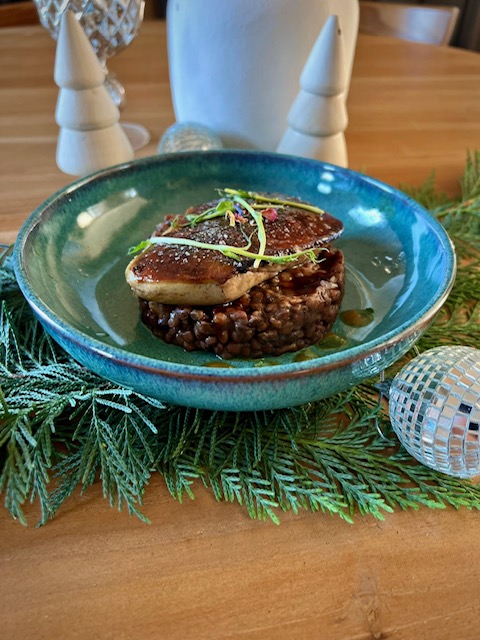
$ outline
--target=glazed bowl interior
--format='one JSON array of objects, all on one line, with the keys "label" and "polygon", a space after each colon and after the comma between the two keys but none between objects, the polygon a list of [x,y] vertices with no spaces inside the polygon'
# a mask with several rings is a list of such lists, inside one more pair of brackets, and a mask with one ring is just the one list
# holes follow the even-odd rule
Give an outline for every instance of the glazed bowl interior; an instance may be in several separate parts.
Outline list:
[{"label": "glazed bowl interior", "polygon": [[[355,363],[368,361],[372,354],[381,354],[364,378],[387,366],[393,357],[383,358],[382,353],[392,347],[397,358],[417,339],[443,303],[452,285],[455,272],[455,258],[450,241],[440,225],[424,209],[395,189],[352,171],[314,161],[268,153],[229,151],[184,153],[148,158],[108,169],[73,183],[42,204],[23,226],[16,247],[16,273],[23,292],[47,330],[75,357],[100,374],[171,402],[216,408],[269,408],[265,399],[231,403],[194,398],[188,381],[201,386],[200,393],[210,396],[216,384],[220,388],[227,381],[248,384],[268,379],[287,387],[292,378],[313,376],[311,398],[286,392],[283,407],[325,396],[356,383],[348,373]],[[221,364],[213,354],[187,351],[156,339],[140,321],[137,302],[124,280],[129,248],[147,237],[166,214],[183,212],[188,207],[216,197],[216,189],[225,187],[281,193],[313,202],[344,222],[344,235],[334,244],[344,251],[347,266],[346,291],[341,309],[373,309],[373,321],[365,327],[350,327],[338,319],[333,331],[341,340],[341,345],[329,349],[316,344],[305,354],[293,353],[261,361],[236,359]],[[346,374],[333,376],[336,381],[322,386],[321,374],[335,369]],[[186,390],[180,393],[168,393],[177,378]],[[151,375],[156,384],[144,380]],[[278,398],[271,407],[280,407]]]}]

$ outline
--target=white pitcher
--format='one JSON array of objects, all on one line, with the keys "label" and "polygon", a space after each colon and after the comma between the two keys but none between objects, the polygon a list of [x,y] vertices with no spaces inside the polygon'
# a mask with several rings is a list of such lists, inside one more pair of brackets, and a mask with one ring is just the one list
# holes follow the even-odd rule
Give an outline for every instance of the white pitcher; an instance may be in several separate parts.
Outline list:
[{"label": "white pitcher", "polygon": [[329,14],[338,14],[344,40],[349,78],[351,73],[358,29],[359,9],[358,0],[169,0],[167,6],[167,26],[169,65],[172,96],[177,122],[196,122],[208,126],[220,135],[225,146],[275,151],[287,124],[287,114],[299,90],[299,77],[312,47]]}]

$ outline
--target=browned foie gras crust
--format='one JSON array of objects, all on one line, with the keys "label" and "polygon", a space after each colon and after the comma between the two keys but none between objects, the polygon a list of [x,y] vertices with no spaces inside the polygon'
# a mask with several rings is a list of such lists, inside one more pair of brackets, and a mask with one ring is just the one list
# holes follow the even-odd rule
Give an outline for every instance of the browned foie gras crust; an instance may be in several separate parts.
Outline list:
[{"label": "browned foie gras crust", "polygon": [[[238,298],[256,285],[288,267],[284,264],[262,263],[258,269],[252,269],[252,260],[235,261],[216,251],[187,246],[171,245],[154,245],[131,261],[126,270],[127,281],[136,295],[143,299],[171,304],[181,304],[185,303],[199,305],[224,303]],[[267,239],[265,254],[281,256],[309,249],[317,249],[332,241],[341,234],[343,227],[341,222],[326,212],[322,215],[289,205],[278,207],[276,220],[264,222]],[[188,226],[171,229],[169,221],[162,223],[153,235],[160,236],[166,233],[170,236],[195,240],[203,243],[229,245],[235,247],[244,247],[251,236],[250,252],[258,252],[259,244],[254,220],[250,218],[243,224],[230,225],[224,216],[205,221],[193,227]],[[189,210],[197,215],[216,203],[209,202]]]},{"label": "browned foie gras crust", "polygon": [[223,358],[241,357],[246,358],[256,358],[296,351],[318,342],[331,328],[338,314],[344,290],[344,265],[343,254],[337,250],[330,250],[321,255],[323,259],[321,263],[306,262],[299,266],[285,270],[256,286],[236,300],[222,305],[196,307],[192,306],[175,306],[140,299],[142,319],[154,334],[168,343],[178,345],[189,351],[196,350],[210,351]]}]

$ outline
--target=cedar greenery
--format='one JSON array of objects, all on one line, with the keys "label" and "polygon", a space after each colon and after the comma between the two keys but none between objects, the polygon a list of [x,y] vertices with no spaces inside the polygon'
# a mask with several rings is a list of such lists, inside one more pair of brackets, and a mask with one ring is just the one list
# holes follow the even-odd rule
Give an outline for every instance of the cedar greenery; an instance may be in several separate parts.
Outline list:
[{"label": "cedar greenery", "polygon": [[[101,481],[104,495],[111,503],[145,520],[141,510],[142,499],[152,473],[160,473],[170,494],[179,501],[192,497],[202,483],[218,499],[243,504],[252,518],[269,519],[278,524],[281,511],[306,509],[334,514],[351,523],[356,512],[382,519],[394,509],[462,507],[480,509],[480,487],[436,472],[415,462],[392,436],[387,416],[377,400],[375,379],[323,401],[287,410],[240,413],[199,410],[168,405],[105,381],[75,362],[42,330],[17,287],[9,250],[5,251],[0,268],[0,490],[4,495],[5,506],[12,516],[26,525],[23,507],[27,501],[38,501],[41,508],[40,524],[46,523],[78,486],[83,492],[94,482]],[[418,343],[420,351],[441,344],[464,344],[480,348],[480,152],[469,153],[457,203],[436,192],[434,176],[409,194],[427,207],[443,223],[455,245],[460,263],[456,284],[436,323]],[[401,363],[397,363],[388,374],[394,375]]]}]

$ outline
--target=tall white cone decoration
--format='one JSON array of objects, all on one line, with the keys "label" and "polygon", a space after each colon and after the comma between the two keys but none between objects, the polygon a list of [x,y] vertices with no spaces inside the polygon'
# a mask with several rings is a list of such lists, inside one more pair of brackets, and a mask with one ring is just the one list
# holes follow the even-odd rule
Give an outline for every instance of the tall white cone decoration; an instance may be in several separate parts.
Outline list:
[{"label": "tall white cone decoration", "polygon": [[348,124],[348,117],[346,107],[346,93],[349,82],[341,30],[338,15],[331,15],[325,23],[312,49],[303,69],[300,79],[300,90],[288,114],[288,126],[276,150],[277,152],[317,159],[344,167],[348,166],[348,158],[344,132]]},{"label": "tall white cone decoration", "polygon": [[118,108],[114,105],[104,85],[105,73],[83,29],[72,11],[66,10],[61,21],[57,44],[54,74],[55,83],[60,87],[55,117],[60,129],[57,145],[56,161],[59,168],[67,174],[81,176],[105,167],[130,160],[134,157],[133,149],[123,129],[119,123],[120,116]]}]

